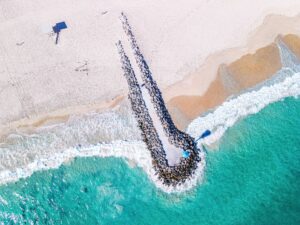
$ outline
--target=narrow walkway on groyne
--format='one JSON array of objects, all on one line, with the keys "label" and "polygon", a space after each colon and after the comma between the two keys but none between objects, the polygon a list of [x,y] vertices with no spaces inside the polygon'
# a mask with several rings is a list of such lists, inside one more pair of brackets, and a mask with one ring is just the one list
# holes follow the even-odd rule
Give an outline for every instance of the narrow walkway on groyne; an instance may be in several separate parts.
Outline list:
[{"label": "narrow walkway on groyne", "polygon": [[161,141],[166,154],[166,157],[169,165],[172,166],[179,163],[182,156],[182,152],[183,150],[170,143],[169,139],[165,132],[160,120],[156,113],[156,111],[153,104],[152,104],[150,96],[148,92],[145,87],[142,87],[141,89],[143,97],[144,100],[149,113],[152,119],[154,127],[155,127],[159,137]]},{"label": "narrow walkway on groyne", "polygon": [[142,93],[146,106],[151,117],[155,128],[158,134],[163,146],[166,156],[169,165],[172,166],[179,163],[182,157],[184,149],[177,146],[173,143],[170,137],[173,135],[168,132],[170,124],[172,122],[170,118],[167,124],[164,120],[168,113],[166,108],[162,109],[164,110],[163,114],[158,112],[161,111],[161,107],[165,105],[162,98],[158,100],[160,104],[155,104],[157,103],[153,97],[156,96],[161,95],[161,93],[155,93],[158,89],[157,84],[153,89],[152,87],[153,83],[149,84],[149,82],[152,78],[151,73],[148,67],[144,70],[144,68],[141,68],[142,64],[147,64],[143,56],[138,47],[134,36],[132,32],[126,16],[122,13],[120,17],[124,31],[127,36],[127,41],[123,42],[124,48],[128,50],[127,55],[130,61],[138,82],[141,88]]}]

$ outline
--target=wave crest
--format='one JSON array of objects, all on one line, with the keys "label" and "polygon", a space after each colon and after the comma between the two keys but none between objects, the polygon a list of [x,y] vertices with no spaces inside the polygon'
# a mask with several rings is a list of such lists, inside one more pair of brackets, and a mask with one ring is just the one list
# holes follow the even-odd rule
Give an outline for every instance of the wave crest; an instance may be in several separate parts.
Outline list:
[{"label": "wave crest", "polygon": [[[10,135],[5,143],[0,143],[0,183],[2,184],[30,176],[35,171],[58,167],[63,163],[77,157],[121,157],[134,162],[145,171],[152,181],[161,189],[166,192],[180,192],[185,191],[195,186],[203,176],[203,172],[205,164],[203,159],[199,164],[198,168],[193,177],[182,185],[174,188],[163,185],[157,177],[153,168],[150,154],[145,145],[141,140],[139,131],[135,121],[129,110],[119,110],[100,114],[91,114],[80,117],[73,117],[67,123],[39,129],[38,133],[30,135],[18,134]],[[195,137],[199,136],[207,129],[213,131],[211,135],[199,141],[198,145],[205,144],[209,145],[219,140],[228,128],[232,126],[241,118],[251,114],[257,113],[267,105],[274,102],[290,96],[298,96],[300,93],[300,73],[295,69],[283,68],[271,79],[256,87],[245,92],[234,98],[231,98],[213,111],[192,121],[187,130],[189,134]],[[200,156],[204,158],[204,153]]]}]

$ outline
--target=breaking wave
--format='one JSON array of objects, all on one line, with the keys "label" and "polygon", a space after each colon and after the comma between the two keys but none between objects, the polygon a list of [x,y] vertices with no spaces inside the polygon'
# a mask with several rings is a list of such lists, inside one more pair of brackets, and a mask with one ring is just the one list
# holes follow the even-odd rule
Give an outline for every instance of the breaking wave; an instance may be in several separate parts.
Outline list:
[{"label": "breaking wave", "polygon": [[284,98],[292,96],[297,97],[300,93],[300,73],[288,68],[283,68],[272,78],[254,88],[247,91],[234,98],[230,99],[217,108],[212,112],[198,118],[191,122],[186,131],[191,135],[196,138],[206,130],[209,129],[213,134],[199,141],[198,145],[206,144],[207,145],[211,145],[221,138],[227,129],[231,127],[240,119],[248,115],[257,113],[269,104],[283,99]]},{"label": "breaking wave", "polygon": [[[0,179],[0,183],[4,183],[13,181],[30,176],[35,171],[58,167],[63,163],[68,161],[76,157],[89,157],[93,156],[102,157],[121,157],[126,158],[130,165],[134,164],[142,168],[158,187],[167,192],[180,192],[189,189],[197,184],[203,175],[204,162],[202,161],[193,177],[187,182],[181,186],[174,189],[163,185],[158,179],[152,166],[151,156],[145,145],[142,141],[134,119],[130,114],[129,109],[97,114],[92,114],[81,117],[73,117],[67,123],[49,127],[40,128],[39,132],[31,135],[17,134],[12,135],[7,138],[7,142],[1,144]],[[287,68],[283,68],[270,80],[259,86],[225,102],[211,113],[196,119],[190,124],[187,130],[192,136],[197,137],[207,129],[211,130],[212,134],[197,143],[210,145],[218,140],[229,127],[233,126],[236,121],[245,116],[256,113],[272,102],[278,101],[286,97],[293,96],[298,96],[300,93],[300,73]]]},{"label": "breaking wave", "polygon": [[36,171],[57,168],[62,164],[71,160],[77,157],[118,157],[125,158],[129,165],[141,167],[155,184],[161,189],[166,192],[180,192],[195,186],[203,170],[203,164],[200,164],[192,180],[175,188],[167,187],[158,179],[153,168],[152,163],[151,156],[145,145],[141,140],[140,132],[137,126],[136,122],[127,105],[124,104],[118,108],[108,112],[98,114],[94,113],[82,116],[73,116],[65,123],[38,128],[34,134],[29,134],[15,133],[7,137],[5,142],[0,144],[0,184],[16,181],[21,178],[26,178]]},{"label": "breaking wave", "polygon": [[[126,158],[129,166],[138,166],[142,168],[156,185],[165,192],[181,192],[189,189],[195,186],[203,176],[203,172],[205,164],[204,153],[201,153],[202,160],[199,164],[198,168],[193,177],[182,185],[175,188],[163,185],[158,179],[153,168],[150,154],[145,145],[141,140],[141,136],[134,118],[130,112],[128,104],[125,103],[117,108],[108,112],[100,113],[96,113],[80,116],[73,116],[65,123],[40,128],[36,129],[36,133],[32,134],[15,133],[8,136],[4,143],[0,143],[0,184],[2,184],[30,176],[35,171],[58,167],[63,163],[68,161],[76,157],[119,157]],[[282,59],[282,65],[286,66],[279,71],[270,79],[257,86],[229,99],[213,111],[194,120],[188,127],[187,132],[195,138],[199,137],[204,131],[208,129],[212,131],[211,135],[199,141],[198,145],[211,145],[220,139],[227,129],[234,125],[241,118],[258,112],[269,104],[284,99],[282,98],[293,96],[297,97],[300,93],[300,71],[298,62],[283,44],[279,42],[279,47]]]}]

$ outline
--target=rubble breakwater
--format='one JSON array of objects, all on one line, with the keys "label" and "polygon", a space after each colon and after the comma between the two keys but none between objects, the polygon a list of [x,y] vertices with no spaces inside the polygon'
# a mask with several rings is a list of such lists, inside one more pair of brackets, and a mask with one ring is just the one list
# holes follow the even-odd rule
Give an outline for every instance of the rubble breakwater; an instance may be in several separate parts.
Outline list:
[{"label": "rubble breakwater", "polygon": [[164,133],[167,136],[170,143],[183,151],[188,152],[188,157],[181,157],[178,164],[170,166],[166,157],[166,150],[163,145],[144,100],[140,85],[137,79],[129,59],[124,50],[124,49],[120,40],[117,44],[118,52],[119,52],[123,71],[129,87],[129,92],[128,97],[131,103],[131,107],[138,122],[139,127],[142,133],[143,139],[151,153],[153,165],[157,175],[161,179],[164,184],[176,186],[183,183],[194,174],[198,164],[201,160],[199,155],[200,151],[197,149],[196,144],[193,138],[187,134],[177,129],[166,107],[161,93],[155,81],[152,77],[151,72],[138,46],[127,19],[123,12],[121,15],[121,19],[124,30],[127,35],[137,64],[139,68],[142,79],[149,94],[156,113],[162,125]]}]

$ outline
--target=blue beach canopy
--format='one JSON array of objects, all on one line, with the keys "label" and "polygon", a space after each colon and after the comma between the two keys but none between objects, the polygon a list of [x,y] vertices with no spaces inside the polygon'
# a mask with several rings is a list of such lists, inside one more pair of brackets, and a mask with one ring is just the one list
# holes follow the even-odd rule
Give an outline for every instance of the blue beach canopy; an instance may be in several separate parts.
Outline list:
[{"label": "blue beach canopy", "polygon": [[63,22],[55,23],[57,24],[53,27],[53,31],[56,33],[59,33],[62,29],[66,29],[67,27],[66,23],[64,21]]},{"label": "blue beach canopy", "polygon": [[190,156],[190,152],[183,150],[182,154],[183,158],[188,158]]}]

